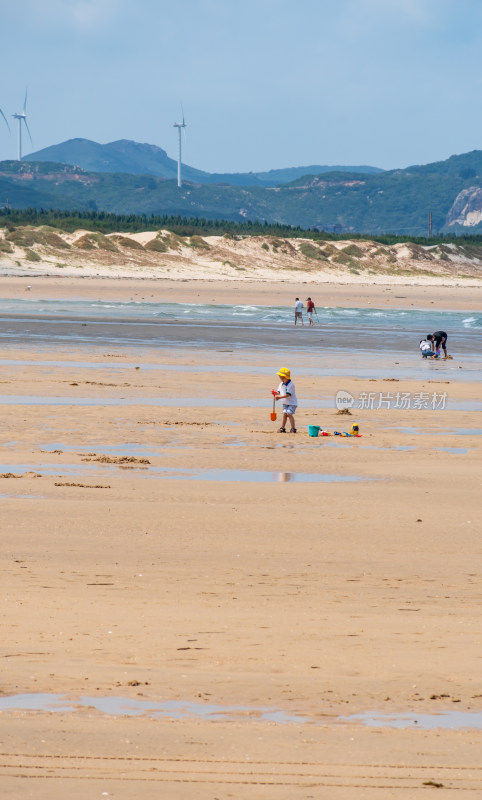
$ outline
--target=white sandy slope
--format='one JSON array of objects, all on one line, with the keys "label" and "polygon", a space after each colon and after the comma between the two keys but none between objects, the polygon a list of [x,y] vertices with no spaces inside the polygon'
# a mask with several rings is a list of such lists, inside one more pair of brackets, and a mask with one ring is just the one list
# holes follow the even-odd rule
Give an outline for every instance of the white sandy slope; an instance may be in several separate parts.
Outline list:
[{"label": "white sandy slope", "polygon": [[390,246],[371,241],[312,242],[304,239],[283,239],[270,236],[262,237],[207,236],[179,237],[167,231],[101,234],[80,230],[70,233],[57,232],[50,228],[18,228],[12,232],[0,228],[0,276],[47,276],[191,280],[257,281],[275,283],[345,284],[444,285],[482,286],[482,250],[450,244],[422,247],[408,242]]}]

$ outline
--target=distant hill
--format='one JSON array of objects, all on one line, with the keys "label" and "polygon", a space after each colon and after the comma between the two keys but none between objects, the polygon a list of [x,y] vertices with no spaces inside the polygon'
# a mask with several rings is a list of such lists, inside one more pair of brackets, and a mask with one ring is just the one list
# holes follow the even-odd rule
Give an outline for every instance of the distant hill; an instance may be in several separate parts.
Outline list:
[{"label": "distant hill", "polygon": [[482,151],[473,151],[441,162],[373,174],[353,173],[340,171],[302,177],[278,187],[229,185],[186,182],[179,190],[175,180],[151,175],[88,171],[60,163],[0,161],[0,205],[22,208],[26,207],[108,211],[118,214],[172,215],[240,221],[257,220],[342,233],[389,233],[418,236],[426,235],[428,212],[432,212],[433,232],[482,233]]},{"label": "distant hill", "polygon": [[289,183],[302,176],[324,174],[332,171],[365,174],[377,174],[384,171],[376,167],[364,166],[332,166],[312,165],[304,167],[296,167],[273,170],[265,172],[235,173],[211,173],[208,178],[203,180],[204,183],[223,183],[235,186],[254,186],[275,187]]},{"label": "distant hill", "polygon": [[[78,138],[48,147],[24,157],[24,161],[37,161],[67,164],[80,167],[86,171],[124,173],[136,175],[151,175],[167,179],[177,179],[177,161],[168,157],[166,151],[154,145],[142,144],[128,140],[120,140],[103,145],[87,139]],[[310,174],[314,175],[336,170],[365,173],[383,172],[375,167],[368,167],[339,166],[335,167],[315,165],[304,167],[296,167],[265,172],[233,173],[208,173],[183,164],[182,173],[184,180],[199,183],[217,183],[238,186],[274,186],[291,181],[303,175]]]},{"label": "distant hill", "polygon": [[[166,151],[154,145],[137,143],[129,140],[120,140],[103,145],[87,139],[76,138],[41,150],[24,157],[24,161],[35,161],[67,164],[79,167],[87,171],[95,172],[124,173],[136,175],[152,175],[167,179],[177,178],[177,162],[166,155]],[[183,177],[190,181],[203,182],[203,177],[209,174],[183,164]]]},{"label": "distant hill", "polygon": [[282,169],[274,169],[267,172],[254,173],[259,177],[259,179],[272,186],[277,184],[290,182],[305,175],[315,175],[330,172],[346,172],[364,174],[376,174],[384,172],[382,169],[370,166],[328,166],[314,165],[303,167],[294,167]]}]

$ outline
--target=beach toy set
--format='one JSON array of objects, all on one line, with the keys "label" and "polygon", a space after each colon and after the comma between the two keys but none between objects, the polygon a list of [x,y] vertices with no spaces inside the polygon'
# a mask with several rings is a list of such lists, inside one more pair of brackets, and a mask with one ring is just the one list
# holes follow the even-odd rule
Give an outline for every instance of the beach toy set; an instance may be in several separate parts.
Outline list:
[{"label": "beach toy set", "polygon": [[361,438],[363,434],[360,434],[358,424],[353,424],[349,432],[344,432],[336,431],[330,432],[320,428],[322,426],[312,425],[308,425],[309,437],[328,436],[335,436],[352,437]]}]

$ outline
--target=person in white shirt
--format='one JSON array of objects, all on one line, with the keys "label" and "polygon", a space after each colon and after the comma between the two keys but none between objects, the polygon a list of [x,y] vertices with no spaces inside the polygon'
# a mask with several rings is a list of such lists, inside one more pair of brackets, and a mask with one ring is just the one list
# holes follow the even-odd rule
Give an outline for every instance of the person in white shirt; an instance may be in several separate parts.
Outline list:
[{"label": "person in white shirt", "polygon": [[295,307],[295,315],[294,322],[295,326],[296,326],[298,319],[301,320],[302,327],[304,324],[302,310],[304,306],[303,307],[303,302],[298,298],[296,298]]},{"label": "person in white shirt", "polygon": [[282,423],[278,432],[285,433],[286,431],[285,426],[288,418],[291,426],[290,433],[297,433],[294,416],[298,403],[294,384],[291,380],[290,369],[286,368],[281,368],[277,373],[281,380],[277,391],[273,390],[275,400],[282,400],[283,414]]},{"label": "person in white shirt", "polygon": [[437,354],[432,350],[430,341],[424,339],[420,341],[420,348],[422,357],[429,358],[436,358]]}]

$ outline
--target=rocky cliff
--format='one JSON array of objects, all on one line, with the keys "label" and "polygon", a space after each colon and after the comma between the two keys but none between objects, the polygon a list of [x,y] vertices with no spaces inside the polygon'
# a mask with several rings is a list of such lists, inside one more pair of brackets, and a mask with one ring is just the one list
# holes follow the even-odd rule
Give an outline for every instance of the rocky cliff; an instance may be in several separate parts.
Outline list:
[{"label": "rocky cliff", "polygon": [[459,192],[447,216],[446,225],[449,228],[458,225],[469,228],[473,228],[482,222],[482,188],[476,186],[472,186]]}]

